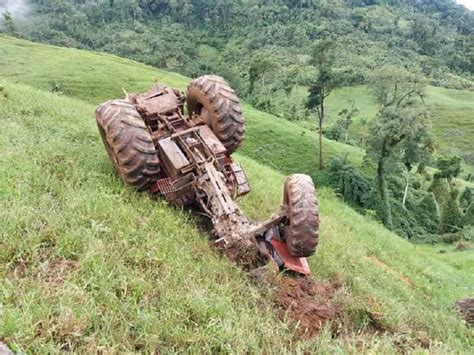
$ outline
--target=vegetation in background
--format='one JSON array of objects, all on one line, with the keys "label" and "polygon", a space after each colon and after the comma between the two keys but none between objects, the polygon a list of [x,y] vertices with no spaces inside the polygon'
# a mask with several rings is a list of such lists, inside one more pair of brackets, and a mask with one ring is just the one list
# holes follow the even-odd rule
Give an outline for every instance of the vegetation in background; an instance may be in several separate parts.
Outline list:
[{"label": "vegetation in background", "polygon": [[[112,97],[122,97],[124,88],[129,92],[137,92],[144,91],[156,80],[183,90],[190,79],[180,75],[159,70],[122,58],[77,50],[41,45],[0,35],[0,70],[2,75],[9,80],[34,86],[47,91],[54,91],[54,87],[60,87],[59,94],[79,98],[96,105]],[[244,154],[285,174],[303,172],[312,176],[317,186],[332,186],[343,197],[361,212],[372,214],[376,211],[372,191],[366,193],[367,182],[372,188],[375,167],[363,161],[364,151],[356,147],[323,138],[325,153],[325,164],[330,168],[321,172],[315,168],[317,161],[315,154],[317,143],[314,132],[286,120],[264,113],[244,104],[247,132],[247,138],[241,150]],[[395,177],[389,181],[391,205],[401,205],[395,209],[400,212],[400,217],[394,218],[394,229],[400,236],[414,240],[433,241],[441,238],[432,234],[438,232],[439,213],[422,212],[417,206],[424,197],[431,182],[432,173],[424,172],[419,174],[416,168],[411,171],[406,210],[401,206],[406,182],[406,171],[403,165],[390,165],[389,175]],[[343,157],[350,171],[354,172],[355,177],[346,177],[340,180],[340,175],[331,173],[331,160],[338,156]],[[363,183],[353,188],[345,182],[358,178],[359,175],[364,177]],[[342,191],[351,190],[360,192],[353,203]],[[360,116],[365,115],[367,106],[363,105],[358,116],[354,116],[354,125],[359,124]],[[348,102],[336,90],[334,94],[342,102]],[[473,187],[457,181],[458,188]],[[335,183],[344,180],[344,187]],[[429,88],[427,102],[432,93]],[[409,226],[405,220],[411,220]]]},{"label": "vegetation in background", "polygon": [[405,191],[403,199],[403,207],[405,207],[409,178],[409,172],[414,164],[420,163],[427,151],[432,151],[431,131],[430,133],[431,124],[429,114],[423,103],[425,84],[421,76],[409,72],[405,69],[387,66],[379,69],[374,73],[371,84],[379,107],[379,111],[373,121],[370,122],[368,146],[368,155],[376,162],[376,189],[380,202],[378,210],[381,219],[389,228],[393,229],[391,206],[388,195],[387,180],[387,165],[390,161],[403,162],[407,170]]},{"label": "vegetation in background", "polygon": [[318,166],[319,170],[323,170],[323,147],[322,143],[323,131],[323,124],[325,116],[325,106],[324,104],[326,99],[336,87],[340,85],[340,80],[335,73],[333,69],[333,65],[336,53],[334,42],[329,40],[323,40],[315,43],[312,49],[312,63],[317,68],[318,72],[311,84],[309,90],[309,94],[306,105],[307,109],[316,111],[318,120],[319,143],[318,150]]},{"label": "vegetation in background", "polygon": [[[382,0],[303,1],[283,0],[278,1],[252,0],[225,1],[219,0],[123,0],[117,1],[31,0],[27,19],[15,18],[15,24],[21,35],[33,40],[64,46],[98,50],[125,56],[157,67],[172,70],[193,77],[208,73],[215,73],[227,78],[240,95],[263,104],[259,108],[281,116],[289,116],[295,107],[288,105],[286,93],[292,87],[309,85],[314,78],[315,69],[310,60],[313,41],[336,37],[340,51],[334,62],[334,67],[347,73],[346,85],[363,84],[373,69],[382,64],[405,65],[411,67],[419,66],[433,85],[462,89],[472,87],[471,77],[474,71],[471,36],[474,26],[474,14],[451,0],[426,0],[416,1]],[[255,80],[252,70],[253,63],[264,58],[265,85]]]},{"label": "vegetation in background", "polygon": [[[343,86],[365,84],[372,71],[379,66],[388,64],[410,68],[419,68],[430,84],[449,88],[471,89],[474,64],[472,35],[474,26],[474,13],[450,0],[421,1],[379,0],[374,1],[344,0],[335,2],[319,1],[280,1],[246,0],[232,1],[210,0],[203,1],[191,0],[174,1],[162,0],[79,1],[73,0],[30,0],[28,10],[21,16],[13,16],[9,19],[17,35],[38,41],[66,46],[104,51],[135,59],[154,66],[180,72],[193,77],[208,73],[216,73],[227,78],[242,97],[259,109],[293,120],[304,120],[307,126],[308,112],[305,107],[309,87],[319,73],[312,59],[311,48],[316,41],[331,39],[339,48],[332,67],[339,73],[344,73]],[[471,93],[451,91],[439,88],[431,90],[433,99],[427,101],[434,104],[435,132],[444,154],[460,154],[473,168],[474,157],[469,138],[474,133],[470,120],[474,99]],[[359,121],[371,119],[376,108],[371,107],[366,110],[362,105],[374,105],[355,88],[344,91],[352,93],[352,99],[363,113]],[[345,103],[328,97],[326,121],[333,123]],[[353,142],[364,148],[367,130],[365,125],[354,124],[351,131],[355,133]],[[451,152],[455,146],[460,152]]]}]

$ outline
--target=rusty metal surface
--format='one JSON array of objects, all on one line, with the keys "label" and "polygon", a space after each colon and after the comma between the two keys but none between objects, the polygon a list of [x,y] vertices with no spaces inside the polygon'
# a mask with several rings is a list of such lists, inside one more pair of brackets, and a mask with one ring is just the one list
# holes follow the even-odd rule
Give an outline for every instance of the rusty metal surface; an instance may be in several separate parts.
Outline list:
[{"label": "rusty metal surface", "polygon": [[195,113],[191,116],[184,116],[183,111],[184,96],[178,91],[158,83],[145,93],[128,95],[151,133],[161,165],[161,178],[156,181],[150,192],[161,193],[168,201],[180,207],[196,201],[212,221],[217,245],[234,250],[236,245],[246,250],[255,250],[256,256],[269,260],[273,259],[277,266],[306,275],[310,274],[306,259],[291,256],[284,237],[279,234],[285,230],[284,224],[288,221],[286,208],[262,222],[253,222],[248,219],[234,199],[249,192],[250,188],[247,178],[241,166],[233,162],[224,144],[219,140],[211,127],[207,111],[203,110],[201,115]]},{"label": "rusty metal surface", "polygon": [[250,192],[251,190],[246,176],[245,173],[240,165],[232,162],[231,166],[231,170],[234,177],[237,191],[236,192],[237,196],[242,196]]},{"label": "rusty metal surface", "polygon": [[157,144],[161,160],[166,166],[167,174],[171,176],[178,177],[180,170],[190,164],[189,160],[186,157],[178,146],[170,137],[159,140]]},{"label": "rusty metal surface", "polygon": [[159,115],[168,115],[177,111],[179,111],[183,104],[183,97],[179,92],[161,84],[157,84],[149,91],[145,93],[136,95],[135,98],[135,104],[140,113],[147,116],[158,114]]},{"label": "rusty metal surface", "polygon": [[226,148],[224,146],[218,139],[212,131],[207,125],[203,125],[199,127],[199,133],[202,138],[207,145],[216,156],[222,155],[226,152]]}]

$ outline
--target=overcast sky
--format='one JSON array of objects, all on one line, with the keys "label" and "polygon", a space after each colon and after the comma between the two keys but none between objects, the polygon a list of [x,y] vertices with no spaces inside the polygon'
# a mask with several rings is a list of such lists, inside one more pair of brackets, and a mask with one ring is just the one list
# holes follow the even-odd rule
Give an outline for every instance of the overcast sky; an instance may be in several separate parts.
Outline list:
[{"label": "overcast sky", "polygon": [[456,0],[458,4],[461,4],[465,6],[471,10],[474,10],[474,0]]}]

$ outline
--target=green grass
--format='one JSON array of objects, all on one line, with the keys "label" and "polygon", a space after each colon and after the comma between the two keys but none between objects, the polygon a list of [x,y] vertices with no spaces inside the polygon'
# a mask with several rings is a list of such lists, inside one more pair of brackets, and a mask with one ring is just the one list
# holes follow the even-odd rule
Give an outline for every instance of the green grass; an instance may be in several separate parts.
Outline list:
[{"label": "green grass", "polygon": [[129,92],[139,92],[147,89],[158,80],[181,89],[185,88],[189,79],[180,75],[155,69],[151,67],[137,62],[112,55],[40,44],[5,36],[0,34],[0,75],[11,82],[31,85],[46,91],[52,91],[55,85],[67,96],[76,97],[95,104],[102,102],[114,97],[124,97],[122,87]]},{"label": "green grass", "polygon": [[[46,91],[53,91],[52,82],[58,83],[64,94],[95,104],[117,97],[123,97],[122,87],[129,92],[146,91],[156,80],[169,85],[184,90],[191,79],[180,75],[163,71],[129,60],[110,55],[83,51],[39,44],[0,35],[0,74],[11,82],[31,85]],[[298,172],[308,173],[320,184],[326,184],[326,175],[315,170],[317,154],[316,148],[317,140],[316,133],[280,118],[258,111],[247,105],[243,105],[246,121],[247,139],[242,151],[247,155],[285,173]],[[363,153],[361,149],[329,140],[324,139],[325,162],[329,162],[335,155],[347,155],[352,164],[361,165]]]},{"label": "green grass", "polygon": [[427,101],[433,108],[433,129],[440,148],[447,153],[457,153],[464,157],[472,170],[474,163],[474,92],[432,87],[428,89]]},{"label": "green grass", "polygon": [[[439,243],[431,245],[426,245],[422,244],[417,246],[418,249],[431,253],[437,259],[449,264],[456,269],[465,271],[474,274],[474,242],[465,242],[467,249],[463,251],[457,251],[457,244],[453,244]],[[473,286],[466,285],[466,289]]]},{"label": "green grass", "polygon": [[[433,120],[433,131],[437,144],[437,153],[444,154],[459,154],[464,157],[468,165],[467,170],[471,171],[474,167],[474,147],[473,143],[474,131],[474,91],[458,90],[428,86],[426,92],[426,103],[431,107]],[[330,125],[335,122],[341,109],[351,107],[351,102],[359,109],[359,113],[354,120],[354,124],[348,135],[358,137],[360,132],[365,132],[366,128],[359,124],[361,119],[369,120],[375,116],[377,108],[369,89],[365,86],[355,86],[337,89],[327,98],[327,116],[326,125]],[[301,87],[293,91],[292,101],[298,105],[307,94],[307,88]],[[315,126],[316,123],[310,123],[309,127]]]},{"label": "green grass", "polygon": [[[309,260],[316,279],[340,280],[345,285],[335,296],[342,313],[341,335],[333,339],[328,331],[309,341],[295,341],[291,326],[277,319],[259,287],[251,283],[247,276],[209,247],[207,237],[199,232],[191,215],[124,187],[114,175],[99,138],[93,117],[94,105],[6,82],[1,82],[0,113],[2,132],[0,139],[0,215],[2,228],[0,238],[0,276],[4,281],[0,293],[0,337],[16,350],[28,352],[54,352],[65,350],[80,352],[111,351],[187,351],[280,352],[284,349],[326,352],[353,352],[367,351],[383,353],[420,348],[420,339],[429,339],[431,351],[468,352],[474,336],[451,309],[454,301],[472,294],[473,274],[457,268],[402,240],[375,222],[362,217],[341,202],[327,188],[319,191],[323,226],[320,251]],[[263,217],[276,210],[281,202],[283,175],[243,155],[238,155],[249,177],[254,192],[241,201],[247,213],[254,218]],[[375,316],[386,332],[375,336],[370,331],[370,319]]]},{"label": "green grass", "polygon": [[[111,55],[38,44],[0,35],[0,74],[11,82],[31,85],[47,91],[52,91],[55,86],[66,95],[96,104],[114,97],[123,97],[123,88],[130,92],[139,92],[148,89],[154,82],[158,81],[184,90],[190,79],[178,74],[168,72],[126,59]],[[252,137],[258,137],[261,142],[245,148],[247,154],[258,160],[264,159],[266,163],[286,172],[292,171],[292,164],[288,164],[285,160],[293,162],[302,161],[297,168],[311,175],[324,184],[325,176],[315,171],[316,161],[316,134],[310,129],[298,129],[296,125],[249,107],[245,106],[248,134]],[[468,170],[472,170],[474,162],[474,152],[472,142],[474,135],[474,121],[471,116],[474,111],[474,92],[432,87],[427,87],[427,103],[433,107],[434,132],[438,143],[438,151],[460,153],[469,162]],[[355,136],[366,129],[356,124],[361,118],[370,119],[378,111],[368,88],[364,86],[338,88],[328,99],[326,124],[330,124],[337,119],[337,113],[343,108],[349,107],[351,101],[360,111],[350,134]],[[335,155],[349,155],[349,160],[356,165],[360,165],[363,154],[363,150],[325,139],[324,146],[327,162]],[[307,88],[299,87],[294,90],[291,99],[296,104],[300,104],[307,92]],[[304,148],[293,151],[294,145],[274,138],[284,137],[291,141],[299,140]],[[257,144],[261,147],[274,148],[273,151],[258,149]],[[280,157],[282,150],[288,159]]]},{"label": "green grass", "polygon": [[[320,250],[309,260],[316,279],[340,280],[345,285],[335,296],[342,313],[341,335],[334,339],[328,330],[310,341],[295,341],[293,327],[276,318],[261,289],[250,281],[248,277],[211,249],[205,235],[200,233],[191,214],[170,207],[162,201],[152,201],[144,194],[137,194],[124,187],[114,175],[99,139],[93,116],[96,103],[121,95],[122,85],[129,91],[146,89],[156,79],[182,89],[190,79],[112,56],[41,45],[0,36],[0,73],[9,80],[0,82],[0,149],[0,276],[4,281],[0,293],[0,339],[17,350],[28,352],[56,352],[62,349],[80,352],[113,351],[187,351],[281,352],[285,349],[295,351],[388,353],[420,348],[421,340],[429,339],[431,352],[469,352],[473,345],[473,334],[458,318],[452,309],[452,302],[472,295],[474,283],[470,253],[462,254],[463,263],[445,259],[431,249],[409,244],[368,218],[359,215],[341,202],[327,189],[319,189],[323,225]],[[315,163],[315,133],[244,105],[247,122],[247,141],[236,158],[244,164],[253,192],[240,202],[252,218],[265,218],[281,204],[283,175],[292,172],[313,172]],[[325,141],[328,156],[347,153],[354,163],[360,163],[363,152],[346,145]],[[374,316],[386,331],[382,334],[372,335],[370,324]],[[60,83],[66,96],[50,93],[52,80]],[[32,85],[38,89],[12,83]]]}]

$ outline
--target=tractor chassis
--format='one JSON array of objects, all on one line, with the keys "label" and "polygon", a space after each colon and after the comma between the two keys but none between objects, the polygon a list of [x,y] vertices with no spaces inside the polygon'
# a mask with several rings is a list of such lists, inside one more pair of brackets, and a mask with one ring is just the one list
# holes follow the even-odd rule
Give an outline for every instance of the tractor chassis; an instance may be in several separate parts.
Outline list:
[{"label": "tractor chassis", "polygon": [[281,270],[287,269],[305,275],[310,273],[306,259],[291,256],[282,238],[283,226],[288,214],[285,207],[277,214],[264,221],[256,222],[248,219],[235,201],[236,197],[250,192],[248,181],[240,165],[233,162],[230,156],[221,155],[217,157],[214,152],[221,152],[225,151],[208,126],[201,125],[173,134],[167,138],[161,139],[156,142],[157,151],[161,162],[164,162],[162,172],[166,177],[157,180],[155,185],[150,192],[162,194],[168,201],[178,206],[183,206],[197,202],[202,211],[210,218],[214,226],[213,233],[216,238],[215,245],[222,249],[241,247],[253,249],[262,257],[275,265]]}]

